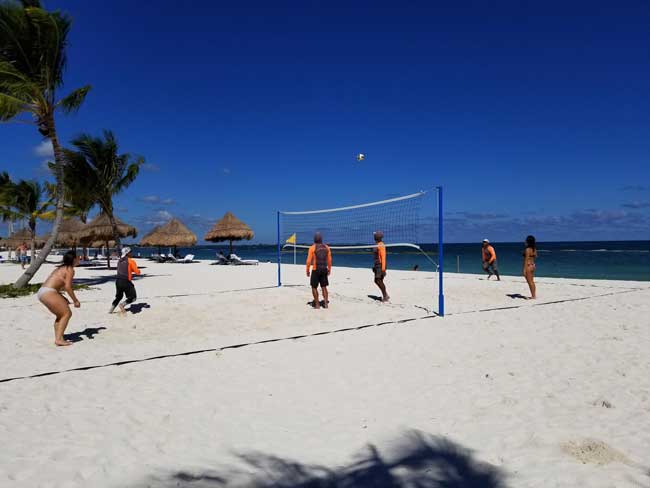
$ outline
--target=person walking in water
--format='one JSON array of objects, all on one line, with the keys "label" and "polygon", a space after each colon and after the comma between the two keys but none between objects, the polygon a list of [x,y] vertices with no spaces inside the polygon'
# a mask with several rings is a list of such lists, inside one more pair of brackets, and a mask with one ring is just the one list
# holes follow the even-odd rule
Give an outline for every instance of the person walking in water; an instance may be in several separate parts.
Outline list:
[{"label": "person walking in water", "polygon": [[528,235],[525,242],[526,246],[523,253],[523,274],[528,284],[531,294],[530,299],[536,299],[536,286],[534,280],[536,265],[535,261],[537,257],[536,240],[534,236]]},{"label": "person walking in water", "polygon": [[[120,313],[126,313],[125,305],[130,304],[135,301],[137,297],[135,288],[132,281],[132,273],[140,275],[141,273],[135,262],[131,257],[131,249],[128,247],[122,248],[121,257],[118,261],[117,267],[116,288],[116,293],[115,298],[109,311],[109,314],[114,312],[115,308],[119,305]],[[126,295],[126,299],[124,303],[120,303],[124,295]]]},{"label": "person walking in water", "polygon": [[313,304],[314,308],[319,309],[320,307],[318,288],[320,284],[323,296],[323,308],[327,309],[329,301],[327,287],[329,286],[328,277],[331,274],[332,260],[330,247],[322,243],[322,236],[320,232],[316,232],[314,236],[314,243],[310,246],[306,263],[306,274],[310,279],[312,294],[314,300]]},{"label": "person walking in water", "polygon": [[500,277],[497,265],[496,253],[493,247],[490,243],[488,239],[483,239],[482,244],[482,265],[484,270],[488,275],[487,279],[489,280],[492,275],[496,276],[498,281],[500,281]]},{"label": "person walking in water", "polygon": [[383,242],[383,231],[377,231],[372,234],[377,245],[374,251],[374,262],[373,266],[374,282],[378,286],[382,293],[382,302],[387,302],[390,298],[387,293],[384,281],[386,274],[386,250],[385,245]]},{"label": "person walking in water", "polygon": [[40,302],[47,307],[50,312],[55,315],[54,329],[55,345],[60,346],[68,346],[73,343],[64,339],[64,333],[67,326],[72,315],[68,301],[60,294],[64,290],[73,301],[75,308],[80,308],[80,303],[75,294],[72,285],[75,272],[73,268],[79,264],[79,259],[74,251],[69,251],[64,254],[62,264],[53,271],[37,292],[37,297]]}]

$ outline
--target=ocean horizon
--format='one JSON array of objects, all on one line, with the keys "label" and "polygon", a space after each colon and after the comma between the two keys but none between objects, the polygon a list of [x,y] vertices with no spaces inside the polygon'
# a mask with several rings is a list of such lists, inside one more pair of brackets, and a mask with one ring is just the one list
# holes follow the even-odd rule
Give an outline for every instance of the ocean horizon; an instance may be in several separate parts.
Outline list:
[{"label": "ocean horizon", "polygon": [[[538,242],[537,277],[650,281],[650,240],[633,241],[568,241]],[[480,243],[450,243],[444,245],[444,272],[479,274],[483,273],[481,265],[481,247]],[[411,248],[388,248],[388,269],[412,270],[416,266],[423,271],[434,271],[436,266],[421,252]],[[503,242],[493,242],[500,272],[505,276],[521,276],[523,243]],[[233,244],[233,252],[246,259],[257,259],[263,262],[277,262],[277,248],[275,244]],[[372,268],[372,253],[366,250],[332,250],[334,265],[358,268]],[[179,255],[194,254],[196,259],[208,260],[214,259],[218,250],[228,254],[228,243],[178,248]],[[158,248],[130,245],[134,248],[134,252],[146,257],[158,252]],[[434,262],[438,261],[436,244],[420,244],[421,247]],[[283,264],[294,264],[294,251],[288,248],[283,250],[281,258]],[[304,264],[306,257],[306,249],[297,249],[295,256],[296,264]],[[170,248],[161,248],[164,253],[170,252]]]}]

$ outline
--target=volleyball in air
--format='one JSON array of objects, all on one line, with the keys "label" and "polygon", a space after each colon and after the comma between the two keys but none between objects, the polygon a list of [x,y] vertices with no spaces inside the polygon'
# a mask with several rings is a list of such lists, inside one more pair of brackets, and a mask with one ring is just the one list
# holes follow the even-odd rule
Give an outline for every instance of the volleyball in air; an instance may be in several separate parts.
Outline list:
[{"label": "volleyball in air", "polygon": [[365,154],[361,153],[358,153],[356,157],[357,161],[360,162],[364,160],[365,160]]}]

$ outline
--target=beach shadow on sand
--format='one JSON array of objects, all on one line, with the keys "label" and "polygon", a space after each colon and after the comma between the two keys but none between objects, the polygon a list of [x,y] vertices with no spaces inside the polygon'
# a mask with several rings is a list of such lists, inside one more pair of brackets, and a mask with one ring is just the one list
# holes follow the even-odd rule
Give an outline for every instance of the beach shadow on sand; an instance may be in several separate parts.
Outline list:
[{"label": "beach shadow on sand", "polygon": [[361,487],[394,488],[426,487],[437,488],[506,488],[504,471],[490,464],[478,461],[474,457],[472,451],[446,438],[433,436],[419,431],[410,430],[388,449],[381,451],[370,443],[349,464],[335,467],[303,464],[299,462],[261,453],[235,454],[241,465],[239,469],[211,470],[183,470],[170,473],[167,477],[154,477],[132,487],[153,486],[167,488],[180,486],[225,487],[245,486],[253,488],[346,488]]},{"label": "beach shadow on sand", "polygon": [[148,309],[152,307],[147,303],[134,303],[130,305],[130,306],[127,310],[127,312],[129,312],[133,314],[137,314],[142,312],[143,309]]},{"label": "beach shadow on sand", "polygon": [[97,328],[87,328],[82,331],[68,334],[64,334],[64,339],[71,342],[79,342],[84,340],[84,336],[87,339],[94,339],[94,336],[100,333],[101,330],[106,330],[106,327],[99,327]]},{"label": "beach shadow on sand", "polygon": [[505,294],[512,299],[522,299],[527,300],[527,297],[518,293],[514,293],[516,294]]}]

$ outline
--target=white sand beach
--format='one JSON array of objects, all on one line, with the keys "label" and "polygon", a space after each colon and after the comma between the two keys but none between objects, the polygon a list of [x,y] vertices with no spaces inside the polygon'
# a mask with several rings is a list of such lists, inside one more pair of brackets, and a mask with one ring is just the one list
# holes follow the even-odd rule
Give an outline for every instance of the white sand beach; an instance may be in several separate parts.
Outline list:
[{"label": "white sand beach", "polygon": [[[0,300],[0,440],[0,487],[146,487],[297,486],[650,487],[650,283],[538,278],[538,301],[517,297],[529,293],[523,278],[506,276],[500,283],[474,275],[446,274],[446,317],[436,317],[435,273],[389,270],[386,281],[392,303],[378,303],[370,270],[335,267],[330,278],[330,310],[313,310],[304,266],[283,266],[283,287],[276,288],[276,266],[211,266],[207,263],[161,264],[138,259],[144,275],[135,282],[139,300],[126,316],[106,314],[114,294],[113,271],[100,267],[77,268],[76,280],[93,286],[77,293],[83,306],[75,310],[66,334],[76,343],[63,349],[53,346],[52,316],[33,296]],[[20,273],[20,266],[0,263],[0,283],[11,283]],[[42,282],[54,266],[44,265],[33,282]]]}]

